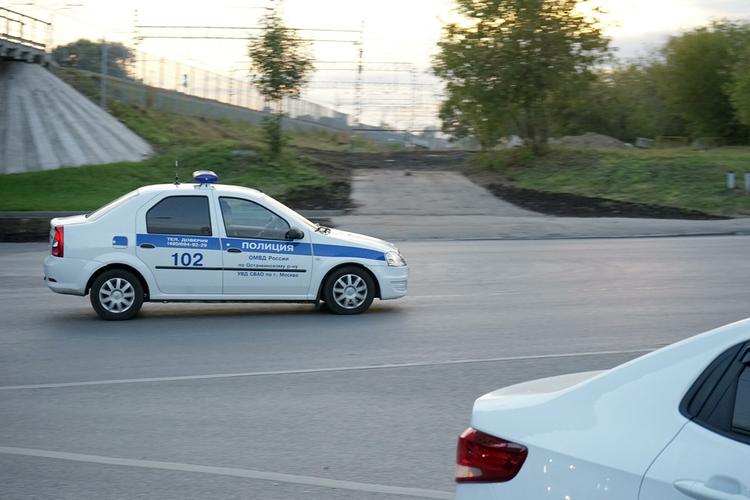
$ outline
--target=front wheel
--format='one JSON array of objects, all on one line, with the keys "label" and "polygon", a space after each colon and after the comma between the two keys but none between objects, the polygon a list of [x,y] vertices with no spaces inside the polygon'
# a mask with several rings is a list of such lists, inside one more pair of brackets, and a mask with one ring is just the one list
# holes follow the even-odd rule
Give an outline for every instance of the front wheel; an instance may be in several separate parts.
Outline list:
[{"label": "front wheel", "polygon": [[323,295],[327,306],[332,313],[342,315],[360,314],[366,311],[373,301],[375,294],[375,283],[368,272],[358,267],[351,266],[339,269],[330,275],[324,284]]},{"label": "front wheel", "polygon": [[143,288],[137,277],[128,271],[117,269],[105,272],[95,279],[90,291],[90,298],[92,306],[100,318],[111,321],[132,319],[139,312],[144,299]]}]

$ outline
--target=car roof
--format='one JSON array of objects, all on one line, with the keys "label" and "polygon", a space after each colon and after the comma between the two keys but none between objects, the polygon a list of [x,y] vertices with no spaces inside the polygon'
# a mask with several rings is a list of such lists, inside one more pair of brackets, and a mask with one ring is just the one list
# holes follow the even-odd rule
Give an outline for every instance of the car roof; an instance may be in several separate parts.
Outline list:
[{"label": "car roof", "polygon": [[171,192],[182,194],[188,192],[192,192],[203,189],[213,189],[221,194],[228,195],[237,195],[254,198],[260,198],[264,196],[262,192],[255,189],[245,187],[220,184],[212,184],[210,188],[202,187],[202,185],[194,183],[182,183],[176,184],[162,184],[145,186],[138,189],[139,194]]}]

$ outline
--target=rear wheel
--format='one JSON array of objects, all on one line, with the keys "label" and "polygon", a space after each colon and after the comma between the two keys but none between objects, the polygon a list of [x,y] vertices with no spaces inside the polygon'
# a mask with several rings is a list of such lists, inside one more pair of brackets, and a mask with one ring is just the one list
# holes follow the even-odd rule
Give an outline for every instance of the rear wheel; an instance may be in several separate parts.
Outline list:
[{"label": "rear wheel", "polygon": [[375,293],[375,284],[369,273],[361,268],[353,266],[347,266],[336,271],[329,276],[324,285],[323,294],[326,304],[332,313],[342,315],[360,314],[366,311],[373,301]]},{"label": "rear wheel", "polygon": [[132,319],[139,311],[144,299],[143,288],[137,277],[129,271],[117,269],[102,273],[93,283],[90,292],[90,298],[92,306],[101,319],[112,321]]}]

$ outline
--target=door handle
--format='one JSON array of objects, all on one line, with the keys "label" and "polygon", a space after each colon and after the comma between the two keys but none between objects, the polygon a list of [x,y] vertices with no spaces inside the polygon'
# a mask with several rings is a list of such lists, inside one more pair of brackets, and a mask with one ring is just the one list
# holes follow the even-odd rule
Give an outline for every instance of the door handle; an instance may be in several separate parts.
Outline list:
[{"label": "door handle", "polygon": [[698,500],[746,500],[750,499],[747,488],[738,481],[732,478],[724,476],[714,476],[706,482],[691,480],[679,480],[674,483],[674,487],[679,491],[688,497]]},{"label": "door handle", "polygon": [[228,248],[227,251],[233,253],[241,253],[242,251],[242,250],[237,248],[231,247],[233,248]]},{"label": "door handle", "polygon": [[152,249],[156,246],[150,243],[144,243],[140,245],[140,248],[148,249]]}]

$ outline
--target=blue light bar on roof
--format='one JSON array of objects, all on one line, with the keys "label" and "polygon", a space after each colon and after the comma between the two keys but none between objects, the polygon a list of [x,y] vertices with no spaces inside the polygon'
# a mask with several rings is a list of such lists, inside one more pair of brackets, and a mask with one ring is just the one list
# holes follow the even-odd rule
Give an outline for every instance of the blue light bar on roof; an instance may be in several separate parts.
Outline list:
[{"label": "blue light bar on roof", "polygon": [[201,170],[193,172],[193,178],[197,184],[210,184],[214,183],[218,181],[218,177],[213,171],[207,170]]}]

